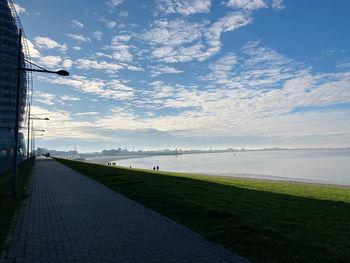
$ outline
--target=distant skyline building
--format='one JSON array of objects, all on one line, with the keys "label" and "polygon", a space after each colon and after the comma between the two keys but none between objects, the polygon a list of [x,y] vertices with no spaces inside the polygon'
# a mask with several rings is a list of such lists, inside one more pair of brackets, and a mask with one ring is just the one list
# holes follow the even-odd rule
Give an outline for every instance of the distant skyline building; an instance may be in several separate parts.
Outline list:
[{"label": "distant skyline building", "polygon": [[[11,168],[12,162],[14,143],[15,145],[14,135],[16,108],[17,67],[18,59],[18,45],[20,22],[15,10],[12,2],[7,0],[0,0],[0,173]],[[25,71],[21,71],[20,82],[20,130],[24,124],[27,93],[30,83],[29,82],[28,75]],[[25,157],[25,146],[23,133],[19,132],[19,147],[18,151],[19,157],[19,161]],[[25,59],[27,53],[22,44],[21,56]],[[22,58],[22,67],[25,67],[25,62]]]}]

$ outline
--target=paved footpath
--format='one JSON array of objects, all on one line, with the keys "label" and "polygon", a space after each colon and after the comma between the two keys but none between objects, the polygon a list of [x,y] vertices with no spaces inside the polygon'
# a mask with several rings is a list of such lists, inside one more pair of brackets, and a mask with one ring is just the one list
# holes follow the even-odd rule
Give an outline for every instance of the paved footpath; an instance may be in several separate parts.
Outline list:
[{"label": "paved footpath", "polygon": [[123,262],[165,262],[211,262],[249,262],[242,258],[205,239],[192,231],[161,215],[119,194],[99,183],[72,170],[50,158],[38,158],[33,169],[32,177],[28,185],[29,197],[18,212],[11,236],[11,246],[5,262]]}]

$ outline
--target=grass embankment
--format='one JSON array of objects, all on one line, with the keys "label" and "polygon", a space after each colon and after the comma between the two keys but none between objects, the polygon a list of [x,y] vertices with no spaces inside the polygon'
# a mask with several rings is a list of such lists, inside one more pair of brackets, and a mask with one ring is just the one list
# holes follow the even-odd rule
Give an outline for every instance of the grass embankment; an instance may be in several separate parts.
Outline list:
[{"label": "grass embankment", "polygon": [[122,168],[118,168],[67,160],[59,161],[85,175],[90,177],[162,214],[167,216],[201,234],[207,238],[255,262],[350,262],[350,188],[329,187],[245,179],[211,177],[196,175]]},{"label": "grass embankment", "polygon": [[30,172],[34,163],[34,159],[30,159],[29,168],[28,170],[25,162],[19,165],[17,177],[17,192],[16,197],[12,197],[12,185],[11,181],[12,175],[12,171],[7,172],[0,175],[0,257],[2,252],[2,251],[7,249],[6,239],[10,229],[15,211],[17,210],[22,202],[27,196],[25,189],[25,186],[29,178]]}]

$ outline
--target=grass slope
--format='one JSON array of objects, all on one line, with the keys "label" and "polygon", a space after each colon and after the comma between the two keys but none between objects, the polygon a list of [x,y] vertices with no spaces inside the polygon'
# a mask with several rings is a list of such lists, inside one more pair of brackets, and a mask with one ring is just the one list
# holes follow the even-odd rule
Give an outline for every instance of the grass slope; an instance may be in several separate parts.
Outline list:
[{"label": "grass slope", "polygon": [[19,165],[17,179],[17,193],[16,198],[12,197],[12,187],[11,185],[12,171],[7,172],[0,175],[0,255],[3,250],[7,248],[5,242],[12,223],[13,217],[15,212],[19,207],[22,202],[27,196],[25,192],[25,186],[29,178],[30,172],[33,166],[34,160],[30,160],[29,168],[28,171],[25,162]]},{"label": "grass slope", "polygon": [[350,188],[328,187],[256,180],[213,177],[166,172],[156,172],[145,170],[118,168],[67,160],[59,161],[85,175],[90,177],[162,214],[167,216],[201,234],[207,238],[255,262],[350,262]]}]

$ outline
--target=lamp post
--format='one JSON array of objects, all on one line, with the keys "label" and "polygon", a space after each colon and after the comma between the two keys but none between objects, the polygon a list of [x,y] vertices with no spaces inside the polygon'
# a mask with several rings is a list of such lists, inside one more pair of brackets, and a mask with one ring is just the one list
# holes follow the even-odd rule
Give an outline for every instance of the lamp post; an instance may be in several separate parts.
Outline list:
[{"label": "lamp post", "polygon": [[[33,136],[36,134],[34,132],[36,131],[41,132],[45,132],[45,130],[36,130],[32,129],[32,144],[33,144],[34,138]],[[32,152],[33,155],[33,150],[30,152]],[[29,149],[29,145],[28,143],[28,147]],[[32,145],[32,149],[33,149],[33,145]]]},{"label": "lamp post", "polygon": [[[27,169],[29,169],[29,155],[30,149],[29,145],[30,141],[30,120],[41,120],[41,119],[45,120],[49,120],[49,118],[43,118],[31,117],[30,112],[30,102],[29,104],[29,108],[28,121],[28,125],[27,130],[28,128],[27,141]],[[40,131],[44,132],[46,130],[40,130]],[[32,132],[34,131],[32,128]]]},{"label": "lamp post", "polygon": [[[27,130],[28,128],[27,143],[27,168],[29,168],[29,158],[30,146],[29,148],[30,142],[30,120],[49,120],[49,118],[42,118],[34,117],[30,117],[30,103],[29,105],[29,110],[28,121],[28,125]],[[32,132],[35,131],[40,131],[45,132],[45,130],[33,130],[32,128]],[[32,125],[33,127],[33,123],[32,121]]]},{"label": "lamp post", "polygon": [[[41,119],[43,118],[31,117],[30,116],[30,105],[29,103],[29,108],[28,121],[28,125],[27,130],[28,128],[27,141],[27,160],[26,162],[27,170],[29,169],[29,165],[30,149],[30,120],[37,119]],[[34,131],[38,131],[45,132],[45,130],[33,130],[32,128],[32,134]],[[49,118],[45,118],[42,120],[49,120]]]},{"label": "lamp post", "polygon": [[41,69],[34,69],[21,67],[22,47],[21,43],[22,39],[22,29],[19,29],[18,47],[17,70],[17,77],[16,100],[16,109],[14,137],[15,141],[13,152],[13,162],[12,185],[12,194],[15,198],[16,194],[17,175],[18,157],[18,144],[19,128],[20,94],[20,85],[21,71],[28,71],[48,73],[52,73],[57,74],[61,76],[68,76],[69,74],[68,72],[64,70],[54,71],[50,71],[38,66],[33,63],[29,61],[27,61],[27,62],[40,68]]},{"label": "lamp post", "polygon": [[30,101],[29,103],[29,107],[28,118],[27,133],[27,163],[26,161],[27,165],[27,170],[29,170],[29,150],[30,134],[30,111],[31,107],[30,106]]}]

